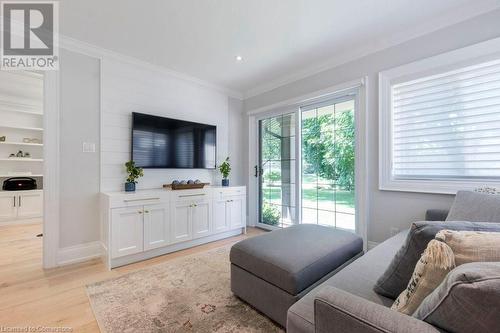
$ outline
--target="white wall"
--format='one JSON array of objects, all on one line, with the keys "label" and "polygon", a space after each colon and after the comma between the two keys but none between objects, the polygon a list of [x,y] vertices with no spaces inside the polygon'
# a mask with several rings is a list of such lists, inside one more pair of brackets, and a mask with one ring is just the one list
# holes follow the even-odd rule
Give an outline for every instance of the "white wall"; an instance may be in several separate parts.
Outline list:
[{"label": "white wall", "polygon": [[248,163],[244,163],[247,152],[246,146],[247,136],[245,136],[246,124],[246,116],[243,111],[243,103],[241,100],[229,97],[229,111],[229,154],[232,170],[229,178],[230,180],[230,185],[244,185],[246,182]]},{"label": "white wall", "polygon": [[[227,155],[229,150],[228,137],[229,118],[228,101],[228,96],[221,92],[167,74],[150,68],[113,59],[104,59],[102,67],[102,172],[101,185],[102,191],[121,191],[126,178],[124,163],[130,159],[131,135],[131,112],[138,112],[179,119],[210,124],[217,126],[217,160],[219,164]],[[186,170],[172,169],[145,169],[143,178],[139,179],[138,189],[157,188],[176,179],[199,179],[203,181],[214,183],[219,179],[216,171],[199,169]]]},{"label": "white wall", "polygon": [[[238,156],[233,159],[234,172],[231,178],[233,184],[244,184],[241,172],[243,165],[241,140],[239,136],[245,125],[242,110],[242,102],[231,98],[225,93],[188,79],[181,78],[165,70],[140,62],[131,61],[127,58],[93,47],[89,52],[76,48],[73,52],[61,48],[60,79],[60,191],[59,262],[76,262],[85,256],[89,257],[99,254],[99,247],[94,245],[100,240],[99,191],[121,191],[126,177],[123,164],[130,159],[131,131],[131,112],[134,111],[217,125],[217,161],[222,161],[228,154]],[[220,177],[215,170],[177,170],[145,170],[145,176],[139,180],[138,188],[158,188],[174,179],[199,179],[213,183],[220,184]],[[82,153],[82,142],[96,143],[96,153]]]},{"label": "white wall", "polygon": [[[61,50],[60,55],[60,185],[60,205],[60,244],[62,248],[94,241],[99,239],[99,178],[99,128],[100,106],[100,78],[99,59],[94,58],[65,50]],[[96,153],[82,153],[82,142],[91,142],[96,144]]]},{"label": "white wall", "polygon": [[401,65],[500,36],[499,24],[500,20],[500,10],[492,12],[382,51],[288,84],[257,96],[245,100],[245,111],[252,110],[320,90],[366,76],[369,80],[368,101],[368,155],[369,167],[366,174],[369,179],[368,188],[369,206],[368,237],[369,241],[379,242],[389,237],[391,228],[407,228],[412,221],[423,219],[425,210],[429,208],[449,208],[454,197],[446,195],[424,194],[382,191],[378,190],[378,72]]}]

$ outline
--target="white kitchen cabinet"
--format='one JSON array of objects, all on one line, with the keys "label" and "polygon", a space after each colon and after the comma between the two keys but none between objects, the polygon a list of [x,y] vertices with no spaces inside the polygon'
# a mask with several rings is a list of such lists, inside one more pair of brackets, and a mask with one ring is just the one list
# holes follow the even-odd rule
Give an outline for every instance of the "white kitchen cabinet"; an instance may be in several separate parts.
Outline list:
[{"label": "white kitchen cabinet", "polygon": [[142,252],[144,247],[143,244],[144,237],[143,236],[143,206],[132,206],[132,207],[112,209],[111,218],[111,226],[112,230],[111,239],[112,257],[116,258],[137,253]]},{"label": "white kitchen cabinet", "polygon": [[43,190],[32,190],[30,191],[6,191],[0,192],[0,220],[5,221],[13,221],[23,219],[43,217]]},{"label": "white kitchen cabinet", "polygon": [[152,205],[145,205],[143,211],[144,209],[144,250],[149,250],[165,246],[170,243],[169,236],[170,238],[170,217],[168,204],[156,204]]}]

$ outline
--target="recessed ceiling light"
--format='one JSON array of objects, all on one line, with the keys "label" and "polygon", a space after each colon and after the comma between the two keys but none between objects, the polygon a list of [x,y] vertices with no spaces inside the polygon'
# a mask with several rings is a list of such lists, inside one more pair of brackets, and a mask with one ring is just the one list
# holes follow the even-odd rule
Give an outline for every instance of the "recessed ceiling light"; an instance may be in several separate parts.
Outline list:
[{"label": "recessed ceiling light", "polygon": [[243,60],[242,56],[238,56],[240,55],[236,56],[235,60],[236,58],[236,62],[237,60],[238,62]]}]

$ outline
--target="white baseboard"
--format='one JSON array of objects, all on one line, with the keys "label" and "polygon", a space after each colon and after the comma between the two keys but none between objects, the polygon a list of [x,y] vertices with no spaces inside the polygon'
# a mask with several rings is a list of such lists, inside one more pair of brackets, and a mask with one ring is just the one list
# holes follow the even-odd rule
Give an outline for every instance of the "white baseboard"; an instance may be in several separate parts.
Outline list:
[{"label": "white baseboard", "polygon": [[368,244],[367,245],[368,251],[372,249],[378,245],[379,244],[378,242],[368,241]]},{"label": "white baseboard", "polygon": [[58,249],[57,261],[57,265],[61,266],[81,262],[100,257],[104,254],[103,245],[100,241],[95,241],[91,242],[68,247]]}]

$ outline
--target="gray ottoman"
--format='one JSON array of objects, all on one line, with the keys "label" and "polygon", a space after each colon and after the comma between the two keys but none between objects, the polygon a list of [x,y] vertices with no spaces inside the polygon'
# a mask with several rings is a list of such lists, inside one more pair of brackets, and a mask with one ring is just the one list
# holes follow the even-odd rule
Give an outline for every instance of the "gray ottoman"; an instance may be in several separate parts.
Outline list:
[{"label": "gray ottoman", "polygon": [[311,224],[302,224],[283,229],[274,231],[238,242],[230,250],[231,272],[231,288],[234,294],[248,303],[281,325],[285,327],[288,308],[310,290],[331,276],[358,257],[363,254],[363,243],[360,237],[352,233],[328,227]]}]

